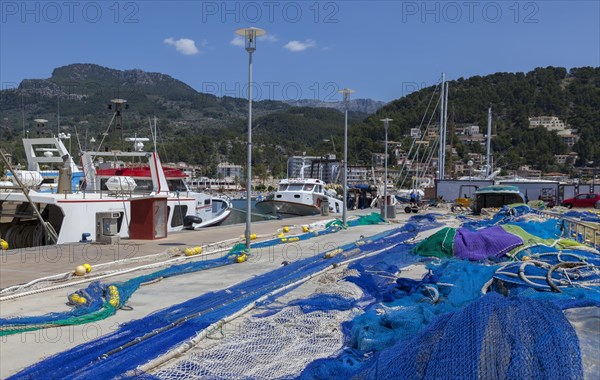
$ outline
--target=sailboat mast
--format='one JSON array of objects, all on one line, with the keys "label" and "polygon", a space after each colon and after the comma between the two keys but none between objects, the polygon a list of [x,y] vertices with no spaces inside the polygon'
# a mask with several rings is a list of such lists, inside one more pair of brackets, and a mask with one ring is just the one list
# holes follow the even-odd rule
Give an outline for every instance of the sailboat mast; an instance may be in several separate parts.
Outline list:
[{"label": "sailboat mast", "polygon": [[447,81],[445,84],[444,100],[445,98],[444,111],[444,121],[443,134],[442,157],[442,164],[443,172],[442,179],[446,178],[445,177],[446,155],[446,151],[447,129],[447,122],[448,116],[447,118],[448,110],[448,91],[449,93],[448,87],[449,83]]},{"label": "sailboat mast", "polygon": [[440,112],[439,135],[438,160],[438,179],[442,180],[444,177],[443,168],[444,170],[443,163],[443,140],[442,142],[444,119],[444,111],[445,95],[444,97],[445,89],[445,73],[442,73],[441,85],[440,100]]},{"label": "sailboat mast", "polygon": [[488,176],[492,173],[491,160],[491,142],[492,120],[492,107],[490,106],[488,110],[488,115],[487,136],[486,158],[486,177]]}]

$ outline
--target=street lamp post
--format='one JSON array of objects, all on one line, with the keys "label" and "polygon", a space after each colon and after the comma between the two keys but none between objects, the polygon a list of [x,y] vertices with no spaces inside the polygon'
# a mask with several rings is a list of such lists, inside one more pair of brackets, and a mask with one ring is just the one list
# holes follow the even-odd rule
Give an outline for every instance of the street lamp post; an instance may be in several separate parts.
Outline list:
[{"label": "street lamp post", "polygon": [[394,120],[389,118],[385,118],[380,120],[384,123],[385,135],[385,149],[384,168],[385,166],[384,173],[384,193],[383,214],[383,218],[387,221],[387,190],[388,168],[388,134],[389,122]]},{"label": "street lamp post", "polygon": [[347,224],[347,174],[348,168],[347,161],[348,163],[347,152],[348,128],[348,110],[350,94],[355,91],[344,87],[344,89],[337,91],[343,95],[343,99],[345,111],[344,141],[344,148],[343,171],[343,204],[342,221],[344,226],[348,225]]},{"label": "street lamp post", "polygon": [[252,151],[252,55],[256,48],[256,38],[266,34],[265,30],[259,28],[249,27],[249,28],[236,29],[236,34],[245,38],[245,48],[249,55],[248,78],[248,136],[247,159],[247,185],[246,194],[247,198],[246,217],[246,226],[245,235],[246,249],[250,250],[251,222],[251,173]]},{"label": "street lamp post", "polygon": [[[472,160],[470,160],[467,163],[468,168],[469,166],[469,189],[470,193],[472,191],[471,187],[472,175],[472,167],[474,163]],[[471,193],[470,194],[471,196]]]}]

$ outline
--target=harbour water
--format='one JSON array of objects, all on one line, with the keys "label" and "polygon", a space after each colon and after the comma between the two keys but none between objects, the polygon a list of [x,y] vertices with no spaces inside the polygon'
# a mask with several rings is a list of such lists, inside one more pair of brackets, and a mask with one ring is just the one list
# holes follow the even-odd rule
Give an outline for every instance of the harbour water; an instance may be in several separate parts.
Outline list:
[{"label": "harbour water", "polygon": [[[224,225],[228,225],[241,223],[245,223],[246,219],[246,209],[247,205],[246,203],[246,199],[231,199],[233,209],[230,216],[221,224]],[[252,221],[259,221],[275,219],[277,218],[275,217],[262,214],[257,210],[255,206],[257,202],[255,199],[251,201],[252,206],[251,210],[252,216]]]}]

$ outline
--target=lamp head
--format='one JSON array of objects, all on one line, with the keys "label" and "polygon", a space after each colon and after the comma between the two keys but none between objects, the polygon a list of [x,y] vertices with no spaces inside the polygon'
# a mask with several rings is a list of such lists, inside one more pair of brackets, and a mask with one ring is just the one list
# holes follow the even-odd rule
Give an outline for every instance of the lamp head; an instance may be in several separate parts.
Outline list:
[{"label": "lamp head", "polygon": [[347,88],[345,88],[337,91],[343,95],[343,100],[346,104],[349,100],[350,94],[355,92],[354,90]]},{"label": "lamp head", "polygon": [[384,122],[384,127],[387,129],[389,126],[389,122],[394,120],[390,118],[383,118],[385,119],[380,119],[380,121]]},{"label": "lamp head", "polygon": [[247,28],[241,28],[236,30],[236,34],[245,38],[245,46],[246,50],[250,53],[254,52],[256,49],[256,38],[265,35],[266,31],[260,28],[251,27]]}]

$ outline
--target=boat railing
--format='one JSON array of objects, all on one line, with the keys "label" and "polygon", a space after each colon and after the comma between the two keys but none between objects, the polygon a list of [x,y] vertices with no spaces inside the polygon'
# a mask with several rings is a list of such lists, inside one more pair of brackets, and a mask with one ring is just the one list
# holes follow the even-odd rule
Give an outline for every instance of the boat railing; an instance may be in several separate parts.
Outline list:
[{"label": "boat railing", "polygon": [[[89,190],[68,191],[63,192],[64,199],[71,199],[75,198],[80,199],[86,199],[86,196],[90,196],[99,195],[99,199],[108,198],[128,199],[134,197],[138,197],[158,195],[164,195],[177,198],[184,197],[190,197],[189,191],[171,191],[158,193],[150,191],[126,191],[96,190]],[[57,194],[57,191],[52,193]]]},{"label": "boat railing", "polygon": [[564,223],[564,235],[577,241],[578,242],[588,244],[597,249],[600,249],[600,224],[578,220],[570,217],[566,217],[559,213],[550,211],[538,211],[538,214],[545,218],[550,219],[562,220]]}]

